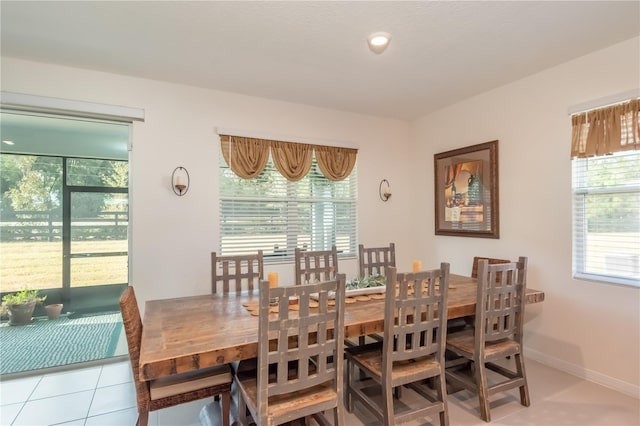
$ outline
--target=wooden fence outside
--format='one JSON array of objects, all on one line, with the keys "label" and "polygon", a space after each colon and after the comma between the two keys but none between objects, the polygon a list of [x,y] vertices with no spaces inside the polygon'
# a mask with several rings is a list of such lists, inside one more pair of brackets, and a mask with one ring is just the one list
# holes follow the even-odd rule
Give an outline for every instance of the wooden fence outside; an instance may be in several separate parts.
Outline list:
[{"label": "wooden fence outside", "polygon": [[[14,217],[0,219],[0,241],[4,242],[11,241],[54,241],[62,239],[62,218],[59,210],[50,212],[44,211],[16,211]],[[100,240],[123,239],[127,237],[128,217],[128,211],[100,211],[96,217],[86,218],[72,218],[72,240],[95,239]]]}]

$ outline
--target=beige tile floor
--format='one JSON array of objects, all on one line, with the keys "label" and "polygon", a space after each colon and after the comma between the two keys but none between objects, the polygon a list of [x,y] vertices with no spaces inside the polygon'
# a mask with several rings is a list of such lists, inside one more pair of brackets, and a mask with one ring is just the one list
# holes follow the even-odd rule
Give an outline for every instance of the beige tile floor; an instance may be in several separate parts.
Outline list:
[{"label": "beige tile floor", "polygon": [[[55,373],[0,381],[0,425],[92,425],[105,426],[134,425],[137,417],[135,393],[129,364],[127,360],[118,362],[69,370]],[[592,426],[640,426],[640,400],[628,396],[548,367],[527,359],[527,368],[532,405],[528,408],[520,406],[517,390],[494,396],[491,406],[492,425],[534,425],[557,426],[569,425]],[[218,425],[219,407],[208,400],[202,400],[151,413],[149,424],[155,426],[173,425],[178,426],[208,424]],[[449,396],[450,424],[456,426],[486,425],[479,418],[477,397],[469,392],[461,391]],[[346,414],[346,424],[371,426],[380,424],[369,414],[363,412],[356,404],[356,411]],[[410,423],[411,426],[437,424],[426,420]],[[407,390],[403,394],[403,398],[413,398],[412,392]]]}]

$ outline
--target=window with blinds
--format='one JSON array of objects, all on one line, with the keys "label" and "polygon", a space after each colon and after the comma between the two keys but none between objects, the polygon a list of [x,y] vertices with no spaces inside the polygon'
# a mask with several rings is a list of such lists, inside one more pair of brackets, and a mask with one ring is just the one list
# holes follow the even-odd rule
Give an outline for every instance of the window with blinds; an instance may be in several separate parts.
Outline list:
[{"label": "window with blinds", "polygon": [[573,277],[640,286],[640,151],[622,151],[612,155],[584,158],[576,158],[572,159],[573,225]]},{"label": "window with blinds", "polygon": [[262,173],[254,179],[242,179],[231,171],[221,155],[220,164],[220,247],[222,256],[254,253],[258,250],[263,250],[265,262],[276,262],[293,261],[294,249],[298,247],[309,250],[329,250],[335,244],[340,256],[355,256],[357,227],[356,212],[357,173],[355,167],[347,179],[334,182],[324,177],[318,168],[314,155],[311,171],[298,182],[290,182],[279,173],[270,159]]}]

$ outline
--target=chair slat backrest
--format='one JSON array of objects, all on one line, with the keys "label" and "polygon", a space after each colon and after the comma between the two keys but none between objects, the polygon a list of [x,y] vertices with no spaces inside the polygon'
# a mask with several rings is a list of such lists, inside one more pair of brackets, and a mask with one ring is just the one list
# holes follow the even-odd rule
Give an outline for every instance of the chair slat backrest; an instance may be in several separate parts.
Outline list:
[{"label": "chair slat backrest", "polygon": [[371,276],[376,273],[383,276],[386,276],[388,268],[396,266],[395,249],[395,243],[390,243],[388,247],[381,247],[365,248],[363,244],[359,245],[359,277]]},{"label": "chair slat backrest", "polygon": [[[435,354],[437,358],[444,353],[446,337],[447,305],[447,299],[449,275],[449,263],[442,263],[439,269],[414,273],[396,274],[396,268],[390,266],[387,276],[387,291],[385,299],[385,315],[383,349],[383,375],[390,374],[393,362],[407,360]],[[396,297],[389,297],[392,292],[395,287]]]},{"label": "chair slat backrest", "polygon": [[477,256],[473,258],[473,262],[471,276],[473,278],[477,278],[478,274],[478,263],[480,259],[488,260],[489,264],[494,264],[509,263],[512,261],[510,260],[493,258],[481,257]]},{"label": "chair slat backrest", "polygon": [[[268,400],[270,396],[302,391],[313,386],[332,381],[338,400],[342,400],[345,274],[341,274],[331,281],[296,286],[269,288],[269,281],[260,281],[259,338],[258,358],[257,401],[261,418],[266,418]],[[299,310],[289,310],[289,298],[297,298]],[[278,313],[270,313],[270,303],[273,299],[277,301]],[[330,307],[330,297],[335,293],[335,305]],[[292,362],[298,367],[294,370],[288,369]],[[277,373],[273,373],[275,366]]]},{"label": "chair slat backrest", "polygon": [[[476,333],[476,342],[487,342],[510,338],[512,338],[521,343],[523,324],[523,316],[526,287],[527,257],[520,257],[518,262],[502,263],[490,265],[486,259],[479,261],[477,282]],[[485,344],[481,344],[479,350],[483,349]]]},{"label": "chair slat backrest", "polygon": [[133,376],[133,380],[135,384],[138,407],[148,407],[150,400],[149,382],[140,381],[139,368],[140,348],[142,335],[143,325],[137,301],[133,287],[128,286],[121,295],[120,302],[120,308],[123,321],[123,327],[125,332],[129,353]]},{"label": "chair slat backrest", "polygon": [[305,251],[295,247],[295,284],[298,285],[333,280],[339,272],[338,267],[338,259],[336,246],[334,244],[331,250],[321,251]]},{"label": "chair slat backrest", "polygon": [[216,252],[211,252],[212,284],[212,293],[215,294],[219,292],[226,294],[233,292],[237,293],[245,289],[251,291],[257,286],[259,281],[264,279],[263,251],[259,250],[257,254],[247,255],[221,256],[217,256]]}]

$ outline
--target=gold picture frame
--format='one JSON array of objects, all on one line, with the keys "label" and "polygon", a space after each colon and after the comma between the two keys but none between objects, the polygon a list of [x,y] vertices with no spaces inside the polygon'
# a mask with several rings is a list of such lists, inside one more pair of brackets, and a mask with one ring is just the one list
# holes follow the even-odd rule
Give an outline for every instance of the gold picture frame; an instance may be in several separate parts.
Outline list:
[{"label": "gold picture frame", "polygon": [[498,146],[498,140],[488,142],[440,153],[434,155],[435,189],[435,235],[490,238],[499,238]]}]

